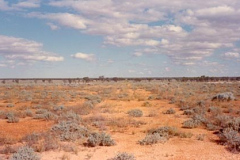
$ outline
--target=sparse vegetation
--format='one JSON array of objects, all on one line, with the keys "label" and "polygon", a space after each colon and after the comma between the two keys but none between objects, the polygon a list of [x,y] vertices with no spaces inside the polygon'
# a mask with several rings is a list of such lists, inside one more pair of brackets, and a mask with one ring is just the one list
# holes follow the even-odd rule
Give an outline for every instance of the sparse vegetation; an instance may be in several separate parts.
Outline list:
[{"label": "sparse vegetation", "polygon": [[133,154],[125,153],[127,152],[121,152],[123,153],[119,153],[113,158],[107,160],[136,160]]},{"label": "sparse vegetation", "polygon": [[[22,84],[22,81],[12,84],[6,80],[6,83],[0,85],[0,153],[0,157],[16,157],[16,154],[20,155],[20,150],[16,153],[18,146],[25,145],[32,149],[34,154],[39,155],[46,151],[52,150],[64,152],[62,158],[71,159],[73,154],[89,160],[95,155],[88,150],[94,151],[101,146],[107,146],[106,153],[111,150],[111,146],[121,151],[123,144],[137,145],[142,150],[153,148],[157,146],[179,141],[190,146],[200,144],[204,146],[210,143],[208,139],[215,133],[217,133],[216,144],[217,149],[227,149],[234,152],[240,152],[240,138],[239,97],[240,95],[238,82],[225,83],[199,82],[189,81],[179,82],[179,80],[145,80],[137,81],[118,79],[114,82],[105,78],[100,81],[91,79],[86,83],[86,81],[70,79],[58,82],[52,79],[50,84],[48,80]],[[133,155],[122,152],[110,160],[128,160],[137,159]],[[169,153],[163,153],[162,156],[169,155]],[[15,134],[19,129],[19,135]],[[182,126],[179,128],[172,126]],[[198,143],[196,140],[203,141]],[[77,154],[82,152],[84,155]],[[214,144],[215,140],[210,142]],[[225,146],[217,145],[219,143]]]},{"label": "sparse vegetation", "polygon": [[139,109],[133,109],[127,112],[130,116],[135,117],[142,117],[143,116],[143,112]]}]

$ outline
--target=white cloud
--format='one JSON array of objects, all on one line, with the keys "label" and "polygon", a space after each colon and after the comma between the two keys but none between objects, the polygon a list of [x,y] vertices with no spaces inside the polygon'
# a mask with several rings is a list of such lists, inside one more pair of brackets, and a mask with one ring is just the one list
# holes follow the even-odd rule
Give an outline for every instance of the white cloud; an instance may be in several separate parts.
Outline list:
[{"label": "white cloud", "polygon": [[240,58],[240,54],[235,52],[227,52],[223,54],[223,57],[228,58],[233,58],[231,59]]},{"label": "white cloud", "polygon": [[56,30],[60,29],[60,27],[52,23],[47,23],[47,24],[51,29],[52,30]]},{"label": "white cloud", "polygon": [[2,0],[0,0],[0,10],[6,11],[11,9],[8,5],[8,3],[6,1]]},{"label": "white cloud", "polygon": [[205,8],[197,10],[196,13],[199,16],[224,16],[234,14],[235,11],[234,8],[224,5],[225,6],[220,6],[208,8]]},{"label": "white cloud", "polygon": [[[235,42],[239,40],[240,34],[240,9],[239,11],[240,4],[238,0],[199,1],[191,0],[180,1],[178,0],[172,0],[170,4],[168,0],[163,0],[159,1],[155,0],[142,1],[137,3],[134,1],[123,0],[119,1],[105,0],[77,1],[73,0],[60,0],[56,1],[51,1],[49,5],[63,9],[68,9],[70,13],[36,13],[28,14],[31,16],[46,19],[59,25],[76,29],[86,34],[103,36],[105,46],[109,45],[122,46],[133,46],[135,51],[133,55],[138,56],[151,53],[158,54],[164,54],[171,58],[176,64],[185,65],[196,65],[197,63],[214,54],[216,50],[227,48],[233,48]],[[49,25],[52,29],[54,28]]]},{"label": "white cloud", "polygon": [[137,57],[139,57],[143,55],[143,53],[139,52],[134,52],[133,55]]},{"label": "white cloud", "polygon": [[20,0],[12,2],[11,6],[8,1],[2,0],[0,0],[0,10],[7,11],[20,11],[24,9],[36,8],[40,7],[41,0]]},{"label": "white cloud", "polygon": [[13,7],[20,8],[36,8],[40,7],[40,0],[23,0],[25,1],[22,0],[17,3],[13,5]]},{"label": "white cloud", "polygon": [[32,13],[27,15],[30,17],[35,17],[43,19],[47,19],[52,20],[59,23],[60,24],[64,26],[69,27],[76,29],[86,29],[87,27],[87,23],[88,23],[86,19],[79,15],[72,14],[68,13],[50,13],[46,14],[36,13]]},{"label": "white cloud", "polygon": [[133,70],[128,70],[129,73],[135,73],[137,71]]},{"label": "white cloud", "polygon": [[85,60],[91,62],[96,60],[96,58],[94,54],[79,53],[77,53],[75,54],[70,56],[72,57]]},{"label": "white cloud", "polygon": [[53,53],[52,53],[42,50],[42,44],[37,42],[28,40],[21,38],[12,37],[1,35],[0,36],[0,56],[4,57],[6,59],[11,61],[8,62],[14,62],[14,60],[26,61],[30,63],[30,62],[39,61],[55,62],[64,60],[64,58]]}]

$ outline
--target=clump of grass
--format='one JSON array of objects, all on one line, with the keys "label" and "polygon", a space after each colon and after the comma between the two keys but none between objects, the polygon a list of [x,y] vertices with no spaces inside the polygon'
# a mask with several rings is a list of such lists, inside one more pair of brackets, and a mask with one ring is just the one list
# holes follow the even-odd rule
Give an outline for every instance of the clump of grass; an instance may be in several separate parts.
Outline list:
[{"label": "clump of grass", "polygon": [[133,109],[127,112],[130,116],[135,117],[142,117],[143,116],[143,112],[139,109]]},{"label": "clump of grass", "polygon": [[136,160],[133,154],[125,153],[127,152],[121,152],[123,153],[119,153],[113,158],[107,160]]}]

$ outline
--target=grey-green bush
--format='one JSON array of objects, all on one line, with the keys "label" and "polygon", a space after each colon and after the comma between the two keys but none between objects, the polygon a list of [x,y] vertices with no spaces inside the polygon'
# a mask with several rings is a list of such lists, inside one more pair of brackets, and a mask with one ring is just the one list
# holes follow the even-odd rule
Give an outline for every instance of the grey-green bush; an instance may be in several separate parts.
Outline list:
[{"label": "grey-green bush", "polygon": [[20,148],[19,148],[17,152],[13,154],[11,158],[9,159],[12,160],[40,160],[40,158],[34,151],[31,147],[25,146]]},{"label": "grey-green bush", "polygon": [[119,153],[113,158],[107,160],[136,160],[133,154],[125,153],[127,152],[121,152],[123,153]]},{"label": "grey-green bush", "polygon": [[143,112],[139,109],[133,109],[127,112],[130,116],[135,117],[139,117],[143,116]]},{"label": "grey-green bush", "polygon": [[87,141],[87,145],[91,147],[100,146],[110,146],[115,145],[115,141],[111,138],[111,136],[105,133],[95,133],[97,132],[90,134]]}]

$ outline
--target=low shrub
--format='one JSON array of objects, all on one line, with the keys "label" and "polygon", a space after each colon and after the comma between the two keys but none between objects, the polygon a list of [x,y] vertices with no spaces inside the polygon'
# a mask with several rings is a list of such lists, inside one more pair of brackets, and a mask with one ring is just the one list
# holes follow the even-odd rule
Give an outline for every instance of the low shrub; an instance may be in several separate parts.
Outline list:
[{"label": "low shrub", "polygon": [[175,114],[177,112],[173,109],[171,108],[163,112],[163,114]]},{"label": "low shrub", "polygon": [[135,117],[142,117],[143,116],[143,112],[139,109],[133,109],[127,112],[130,116]]},{"label": "low shrub", "polygon": [[51,128],[51,132],[55,135],[58,136],[61,141],[75,141],[75,140],[83,138],[88,136],[89,134],[89,132],[85,127],[79,126],[79,124],[73,121],[60,121],[59,123],[55,125]]},{"label": "low shrub", "polygon": [[5,107],[12,108],[15,106],[15,105],[11,103],[12,104],[7,104],[7,106]]},{"label": "low shrub", "polygon": [[93,147],[98,146],[111,146],[115,145],[115,141],[111,138],[111,136],[105,133],[99,133],[93,132],[95,133],[91,133],[88,138],[87,142],[87,146]]},{"label": "low shrub", "polygon": [[49,111],[45,111],[47,112],[43,112],[42,114],[35,114],[33,118],[36,119],[52,120],[58,119],[57,118],[58,116],[53,113]]},{"label": "low shrub", "polygon": [[7,122],[10,123],[18,123],[19,122],[19,118],[13,113],[11,112],[7,114]]},{"label": "low shrub", "polygon": [[133,154],[125,153],[127,152],[121,152],[123,153],[119,153],[113,158],[107,160],[136,160]]},{"label": "low shrub", "polygon": [[240,135],[238,131],[234,130],[231,128],[227,128],[223,130],[223,132],[218,135],[220,139],[220,141],[221,141],[226,145],[227,145],[230,150],[233,151],[240,151]]},{"label": "low shrub", "polygon": [[216,100],[219,101],[226,101],[235,100],[235,98],[232,92],[226,92],[222,93],[219,93],[212,97],[212,101]]},{"label": "low shrub", "polygon": [[200,124],[200,122],[196,120],[192,119],[190,119],[183,122],[183,128],[195,128],[199,126]]},{"label": "low shrub", "polygon": [[184,110],[183,115],[193,115],[194,113],[195,112],[191,109],[186,109],[188,110]]},{"label": "low shrub", "polygon": [[163,127],[161,127],[157,129],[153,129],[149,130],[145,138],[139,141],[139,144],[142,145],[149,145],[154,144],[159,142],[163,143],[167,141],[170,138],[174,136],[177,136],[178,135],[178,131],[177,128],[173,127],[165,126]]},{"label": "low shrub", "polygon": [[139,141],[139,144],[142,145],[149,145],[161,142],[162,143],[164,143],[168,140],[167,137],[160,136],[160,135],[159,133],[155,133],[153,134],[147,134],[145,138]]},{"label": "low shrub", "polygon": [[20,148],[19,148],[17,152],[13,154],[11,158],[9,159],[12,160],[40,160],[40,158],[34,151],[31,147],[25,146]]}]

